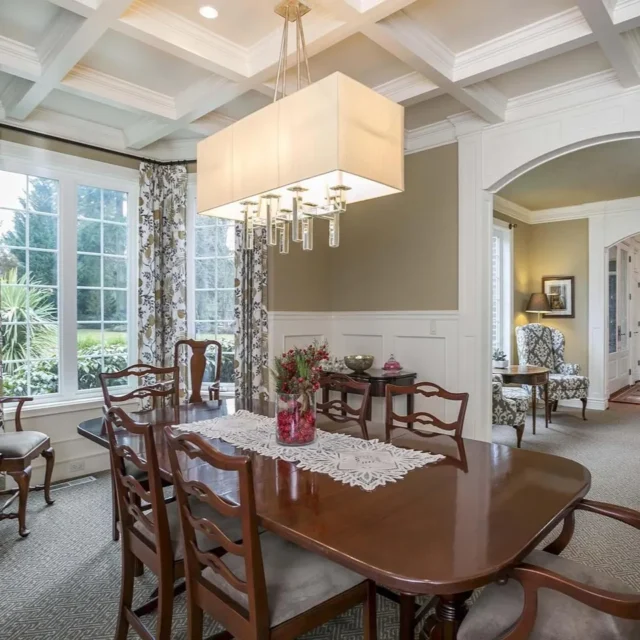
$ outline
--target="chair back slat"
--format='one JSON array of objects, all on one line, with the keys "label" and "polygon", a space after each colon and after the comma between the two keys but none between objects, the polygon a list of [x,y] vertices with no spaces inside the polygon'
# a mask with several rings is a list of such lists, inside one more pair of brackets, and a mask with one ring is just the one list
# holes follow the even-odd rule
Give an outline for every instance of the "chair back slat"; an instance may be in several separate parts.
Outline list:
[{"label": "chair back slat", "polygon": [[[174,432],[171,427],[165,427],[165,435],[168,445],[169,457],[180,510],[185,549],[185,566],[188,588],[197,589],[201,597],[210,598],[217,610],[222,612],[226,629],[235,637],[262,637],[257,630],[269,630],[269,616],[262,553],[259,539],[251,458],[244,456],[229,456],[218,451],[199,434]],[[238,505],[233,504],[219,495],[210,487],[185,479],[179,460],[180,455],[203,462],[218,470],[234,472],[238,475]],[[235,542],[228,538],[212,521],[194,514],[190,498],[204,502],[224,516],[240,518],[242,532],[242,542]],[[215,551],[205,551],[199,545],[195,534],[196,530],[202,533],[217,546],[221,546],[230,553],[243,558],[245,579],[240,578],[220,559]],[[229,585],[247,596],[249,607],[245,612],[220,589],[202,577],[202,569],[209,567]]]},{"label": "chair back slat", "polygon": [[[99,377],[102,389],[105,405],[109,408],[115,404],[119,404],[132,399],[151,399],[155,407],[169,399],[171,405],[177,406],[179,402],[179,367],[157,367],[145,364],[134,364],[123,370],[111,373],[100,373]],[[154,378],[157,382],[150,382],[141,386],[130,392],[121,394],[113,393],[114,388],[109,386],[109,381],[123,379],[133,376],[141,380]],[[166,376],[171,376],[167,381]]]},{"label": "chair back slat", "polygon": [[188,400],[191,403],[203,401],[201,391],[207,364],[206,351],[213,346],[215,350],[215,372],[214,379],[209,386],[210,399],[213,399],[213,393],[219,399],[220,384],[222,364],[222,344],[215,340],[205,340],[181,339],[176,342],[174,349],[174,367],[180,368],[182,353],[186,350],[191,350],[191,356],[188,360],[189,382],[188,386],[190,393]]},{"label": "chair back slat", "polygon": [[[173,564],[173,555],[170,532],[161,479],[153,428],[150,424],[135,422],[121,407],[103,407],[111,458],[111,466],[119,507],[123,544],[128,547],[132,542],[132,537],[140,541],[158,555],[161,561]],[[119,441],[124,439],[135,440],[142,445],[138,451]],[[150,503],[152,511],[152,518],[140,508],[142,501]],[[147,476],[148,491],[133,474]],[[142,527],[150,534],[149,539],[144,537],[136,528],[136,524]]]},{"label": "chair back slat", "polygon": [[[386,385],[385,419],[386,441],[391,442],[391,432],[395,429],[407,429],[413,433],[426,437],[430,437],[444,434],[453,436],[461,439],[469,396],[469,393],[452,393],[434,383],[426,382],[421,382],[410,386]],[[456,420],[452,422],[445,422],[428,411],[420,411],[404,415],[398,414],[394,411],[393,404],[394,396],[407,395],[421,396],[427,398],[439,398],[447,401],[460,403]],[[415,430],[413,426],[415,423],[434,427],[440,431],[426,432],[422,430]]]},{"label": "chair back slat", "polygon": [[[367,382],[359,382],[344,374],[332,373],[322,377],[319,382],[322,393],[322,402],[317,403],[317,411],[336,423],[356,423],[361,427],[364,439],[368,439],[368,434],[366,422],[366,413],[369,401],[371,384]],[[344,398],[350,393],[360,395],[363,399],[358,407],[351,406]],[[329,398],[330,392],[337,392],[341,394],[341,400]]]}]

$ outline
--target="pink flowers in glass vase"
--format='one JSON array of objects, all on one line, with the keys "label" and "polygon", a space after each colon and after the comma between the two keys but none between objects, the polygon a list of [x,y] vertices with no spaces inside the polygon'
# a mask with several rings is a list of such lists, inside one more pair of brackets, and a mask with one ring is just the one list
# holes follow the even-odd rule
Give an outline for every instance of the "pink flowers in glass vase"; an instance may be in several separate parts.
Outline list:
[{"label": "pink flowers in glass vase", "polygon": [[326,344],[312,344],[305,348],[296,347],[275,358],[274,375],[278,398],[277,415],[277,442],[286,445],[304,445],[314,441],[316,434],[316,419],[315,394],[319,387],[319,380],[322,373],[320,363],[328,359],[328,350]]}]

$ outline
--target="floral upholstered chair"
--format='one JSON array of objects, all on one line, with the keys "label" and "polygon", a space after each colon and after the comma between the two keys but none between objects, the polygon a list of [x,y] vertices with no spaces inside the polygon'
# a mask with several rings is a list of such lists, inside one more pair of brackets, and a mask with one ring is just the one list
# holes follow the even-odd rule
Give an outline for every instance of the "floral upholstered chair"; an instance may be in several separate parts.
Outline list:
[{"label": "floral upholstered chair", "polygon": [[520,448],[524,431],[526,414],[529,407],[529,396],[524,390],[507,388],[503,387],[502,375],[493,375],[492,386],[492,423],[495,425],[509,425],[516,429],[517,435],[517,447]]},{"label": "floral upholstered chair", "polygon": [[[580,375],[580,366],[576,364],[569,364],[564,362],[565,341],[564,335],[558,330],[537,323],[533,323],[516,328],[516,333],[519,363],[529,365],[550,368],[549,393],[549,421],[551,417],[551,408],[557,409],[558,400],[575,399],[580,399],[582,403],[582,417],[586,420],[586,408],[589,384],[589,378]],[[538,387],[538,397],[543,398],[543,387]]]}]

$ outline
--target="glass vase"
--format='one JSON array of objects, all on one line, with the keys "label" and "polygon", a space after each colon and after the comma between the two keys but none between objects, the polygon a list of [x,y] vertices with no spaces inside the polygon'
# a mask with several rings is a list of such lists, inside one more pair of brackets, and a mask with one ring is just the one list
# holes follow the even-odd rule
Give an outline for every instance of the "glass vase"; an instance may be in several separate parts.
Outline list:
[{"label": "glass vase", "polygon": [[316,408],[315,395],[307,394],[278,394],[276,437],[278,444],[290,446],[300,446],[312,443],[316,437]]}]

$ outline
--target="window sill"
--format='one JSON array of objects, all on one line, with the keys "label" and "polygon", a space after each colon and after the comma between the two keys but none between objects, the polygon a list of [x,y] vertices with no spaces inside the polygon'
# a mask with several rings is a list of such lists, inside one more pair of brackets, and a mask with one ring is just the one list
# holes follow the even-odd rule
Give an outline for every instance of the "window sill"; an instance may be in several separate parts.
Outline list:
[{"label": "window sill", "polygon": [[[91,397],[71,400],[61,400],[50,402],[26,403],[23,407],[21,415],[23,419],[76,412],[96,409],[100,410],[104,404],[103,397]],[[15,415],[15,405],[11,405],[11,407],[4,409],[4,416],[5,420],[13,420]],[[135,400],[128,403],[121,405],[126,407],[131,406],[138,406],[138,402]]]}]

